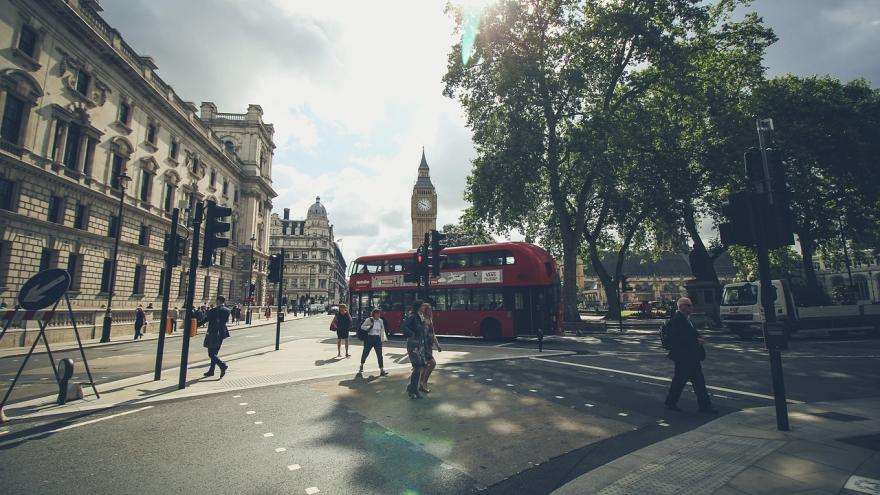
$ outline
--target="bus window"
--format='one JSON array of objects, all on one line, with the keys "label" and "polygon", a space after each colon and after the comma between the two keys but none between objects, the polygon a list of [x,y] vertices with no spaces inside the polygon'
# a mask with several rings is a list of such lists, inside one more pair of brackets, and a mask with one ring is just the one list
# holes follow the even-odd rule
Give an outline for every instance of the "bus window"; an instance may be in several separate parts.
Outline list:
[{"label": "bus window", "polygon": [[442,268],[464,268],[470,266],[469,254],[453,254],[447,256],[446,260],[442,264]]},{"label": "bus window", "polygon": [[407,291],[403,293],[403,310],[405,314],[409,312],[411,308],[415,301],[416,295],[414,291]]},{"label": "bus window", "polygon": [[384,261],[374,261],[370,262],[365,262],[362,273],[380,273],[384,272]]},{"label": "bus window", "polygon": [[389,272],[404,272],[404,267],[403,260],[389,260],[387,267]]},{"label": "bus window", "polygon": [[370,309],[371,310],[377,307],[381,307],[382,309],[386,309],[386,305],[390,305],[390,300],[388,300],[388,292],[382,291],[377,291],[372,293],[372,303]]},{"label": "bus window", "polygon": [[403,299],[404,295],[403,292],[397,291],[390,291],[388,299],[391,301],[388,307],[383,306],[384,310],[399,311],[403,311]]},{"label": "bus window", "polygon": [[431,295],[434,301],[434,309],[437,310],[443,311],[447,310],[447,290],[432,290]]},{"label": "bus window", "polygon": [[523,296],[522,292],[518,291],[515,294],[515,309],[518,310],[522,310],[524,307]]},{"label": "bus window", "polygon": [[453,311],[462,310],[468,310],[469,290],[467,289],[450,289],[448,293],[448,309]]},{"label": "bus window", "polygon": [[483,252],[472,253],[472,266],[478,267],[485,266],[500,266],[504,264],[505,254],[503,251],[489,251]]},{"label": "bus window", "polygon": [[513,253],[505,252],[504,260],[504,264],[507,265],[511,265],[515,264],[515,257],[511,254]]}]

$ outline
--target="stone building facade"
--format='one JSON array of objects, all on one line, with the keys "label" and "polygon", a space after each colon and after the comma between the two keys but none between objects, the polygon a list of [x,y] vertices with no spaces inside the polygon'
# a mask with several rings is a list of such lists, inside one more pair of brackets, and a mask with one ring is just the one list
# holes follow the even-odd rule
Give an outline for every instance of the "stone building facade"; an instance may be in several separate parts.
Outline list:
[{"label": "stone building facade", "polygon": [[850,253],[849,268],[843,258],[835,262],[830,262],[818,255],[814,258],[813,265],[817,275],[818,282],[828,295],[832,295],[836,287],[852,285],[856,301],[861,304],[880,303],[880,255],[869,250],[863,251],[856,250]]},{"label": "stone building facade", "polygon": [[[230,246],[215,258],[215,267],[199,270],[194,301],[198,304],[221,294],[233,303],[245,297],[248,281],[254,278],[258,300],[263,300],[269,243],[269,218],[275,193],[272,186],[273,126],[262,121],[262,108],[253,104],[242,114],[219,113],[213,103],[203,103],[200,109],[182,99],[156,73],[157,66],[150,57],[137,54],[99,14],[100,6],[95,0],[11,0],[0,3],[0,111],[3,117],[0,132],[0,298],[11,307],[22,283],[42,269],[58,267],[70,271],[74,283],[70,295],[74,306],[82,311],[104,307],[108,299],[115,234],[121,234],[113,304],[115,324],[128,325],[126,317],[138,304],[160,306],[162,278],[171,276],[171,305],[183,306],[191,234],[186,215],[192,215],[196,203],[210,199],[233,208]],[[183,266],[166,275],[164,267],[164,240],[174,208],[180,208],[184,234],[189,240]],[[123,204],[120,225],[120,199]]]},{"label": "stone building facade", "polygon": [[[347,300],[346,262],[334,236],[334,228],[330,223],[326,209],[317,197],[315,203],[309,207],[305,220],[290,220],[290,210],[285,207],[283,218],[273,213],[271,219],[270,251],[273,255],[284,249],[284,268],[282,286],[282,297],[286,297],[290,304],[305,304],[309,301],[324,304],[338,304]],[[276,288],[272,294],[278,294]]]}]

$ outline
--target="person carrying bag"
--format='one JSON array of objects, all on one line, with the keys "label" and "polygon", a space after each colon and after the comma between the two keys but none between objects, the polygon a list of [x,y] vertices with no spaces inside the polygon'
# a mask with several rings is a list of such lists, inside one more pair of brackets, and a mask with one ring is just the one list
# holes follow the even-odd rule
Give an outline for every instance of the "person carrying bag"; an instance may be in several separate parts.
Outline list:
[{"label": "person carrying bag", "polygon": [[423,397],[419,392],[419,381],[422,371],[426,364],[425,354],[424,353],[426,338],[426,328],[424,320],[423,306],[430,308],[430,305],[419,300],[414,302],[412,309],[410,314],[404,322],[402,328],[404,334],[407,338],[407,353],[413,367],[406,392],[411,399],[419,399]]},{"label": "person carrying bag", "polygon": [[[362,375],[364,364],[371,350],[375,349],[378,363],[380,370],[380,376],[387,376],[388,374],[384,369],[382,349],[383,335],[385,335],[384,321],[381,317],[381,309],[377,308],[371,312],[371,316],[364,321],[358,331],[358,336],[364,343],[358,375]],[[363,333],[363,338],[360,337]]]}]

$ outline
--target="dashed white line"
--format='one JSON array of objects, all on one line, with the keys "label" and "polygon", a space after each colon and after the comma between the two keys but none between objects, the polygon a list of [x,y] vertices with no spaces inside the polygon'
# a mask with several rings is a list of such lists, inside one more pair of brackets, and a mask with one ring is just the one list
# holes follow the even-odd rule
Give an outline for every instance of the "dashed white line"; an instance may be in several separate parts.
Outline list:
[{"label": "dashed white line", "polygon": [[298,464],[291,464],[293,465],[288,465],[287,468],[289,471],[293,471],[301,469],[301,466]]},{"label": "dashed white line", "polygon": [[307,495],[314,495],[320,492],[320,490],[316,487],[308,487],[310,488],[306,488],[305,491]]},{"label": "dashed white line", "polygon": [[529,389],[530,392],[537,393],[538,391],[534,389]]},{"label": "dashed white line", "polygon": [[239,398],[242,396],[240,395],[234,395],[233,398]]},{"label": "dashed white line", "polygon": [[249,404],[246,402],[241,402],[243,403],[239,403],[239,406],[246,406]]},{"label": "dashed white line", "polygon": [[251,415],[256,414],[256,411],[250,410],[251,411],[246,411],[247,416],[248,415]]},{"label": "dashed white line", "polygon": [[623,412],[619,412],[618,415],[623,417],[627,417],[628,415],[628,413]]},{"label": "dashed white line", "polygon": [[280,448],[276,448],[275,451],[277,453],[285,452],[287,449],[283,447],[278,447]]},{"label": "dashed white line", "polygon": [[557,399],[564,399],[564,396],[560,396],[558,395],[554,397]]},{"label": "dashed white line", "polygon": [[511,384],[509,383],[505,385],[508,387],[514,387],[514,384]]},{"label": "dashed white line", "polygon": [[590,408],[594,407],[594,404],[587,403],[583,405],[587,406],[585,407],[590,407]]},{"label": "dashed white line", "polygon": [[254,424],[257,425],[262,425],[263,423],[263,421],[255,421]]},{"label": "dashed white line", "polygon": [[491,378],[486,378],[486,381],[490,381],[490,382],[494,380]]},{"label": "dashed white line", "polygon": [[273,437],[274,435],[273,433],[269,432],[268,433],[264,433],[263,436],[264,437],[268,438],[269,437]]},{"label": "dashed white line", "polygon": [[389,436],[393,436],[394,434],[394,432],[392,431],[386,431],[385,434]]}]

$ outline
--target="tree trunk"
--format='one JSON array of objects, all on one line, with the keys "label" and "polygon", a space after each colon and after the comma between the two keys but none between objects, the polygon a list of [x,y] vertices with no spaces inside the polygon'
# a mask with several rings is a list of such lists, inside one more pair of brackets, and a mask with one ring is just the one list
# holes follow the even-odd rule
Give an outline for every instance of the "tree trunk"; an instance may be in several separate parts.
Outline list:
[{"label": "tree trunk", "polygon": [[828,297],[819,284],[813,263],[814,251],[813,240],[799,232],[798,239],[801,247],[802,265],[805,278],[806,290],[805,289],[806,300],[802,302],[808,305],[820,305],[829,302]]},{"label": "tree trunk", "polygon": [[[563,242],[563,313],[564,322],[576,322],[580,321],[580,316],[577,306],[578,299],[577,294],[577,244],[570,240]],[[572,236],[571,232],[563,232],[563,238]]]},{"label": "tree trunk", "polygon": [[620,306],[618,301],[615,281],[602,264],[596,243],[588,240],[588,247],[590,260],[599,278],[608,303],[608,310],[606,314],[606,318],[619,319]]},{"label": "tree trunk", "polygon": [[[714,266],[715,258],[707,250],[698,230],[692,210],[688,210],[683,217],[683,223],[693,243],[693,250],[691,254],[690,261],[691,265],[696,261],[707,271],[711,280],[719,284],[717,273]],[[692,271],[695,272],[695,267],[691,266]],[[695,278],[698,278],[694,273]]]}]

